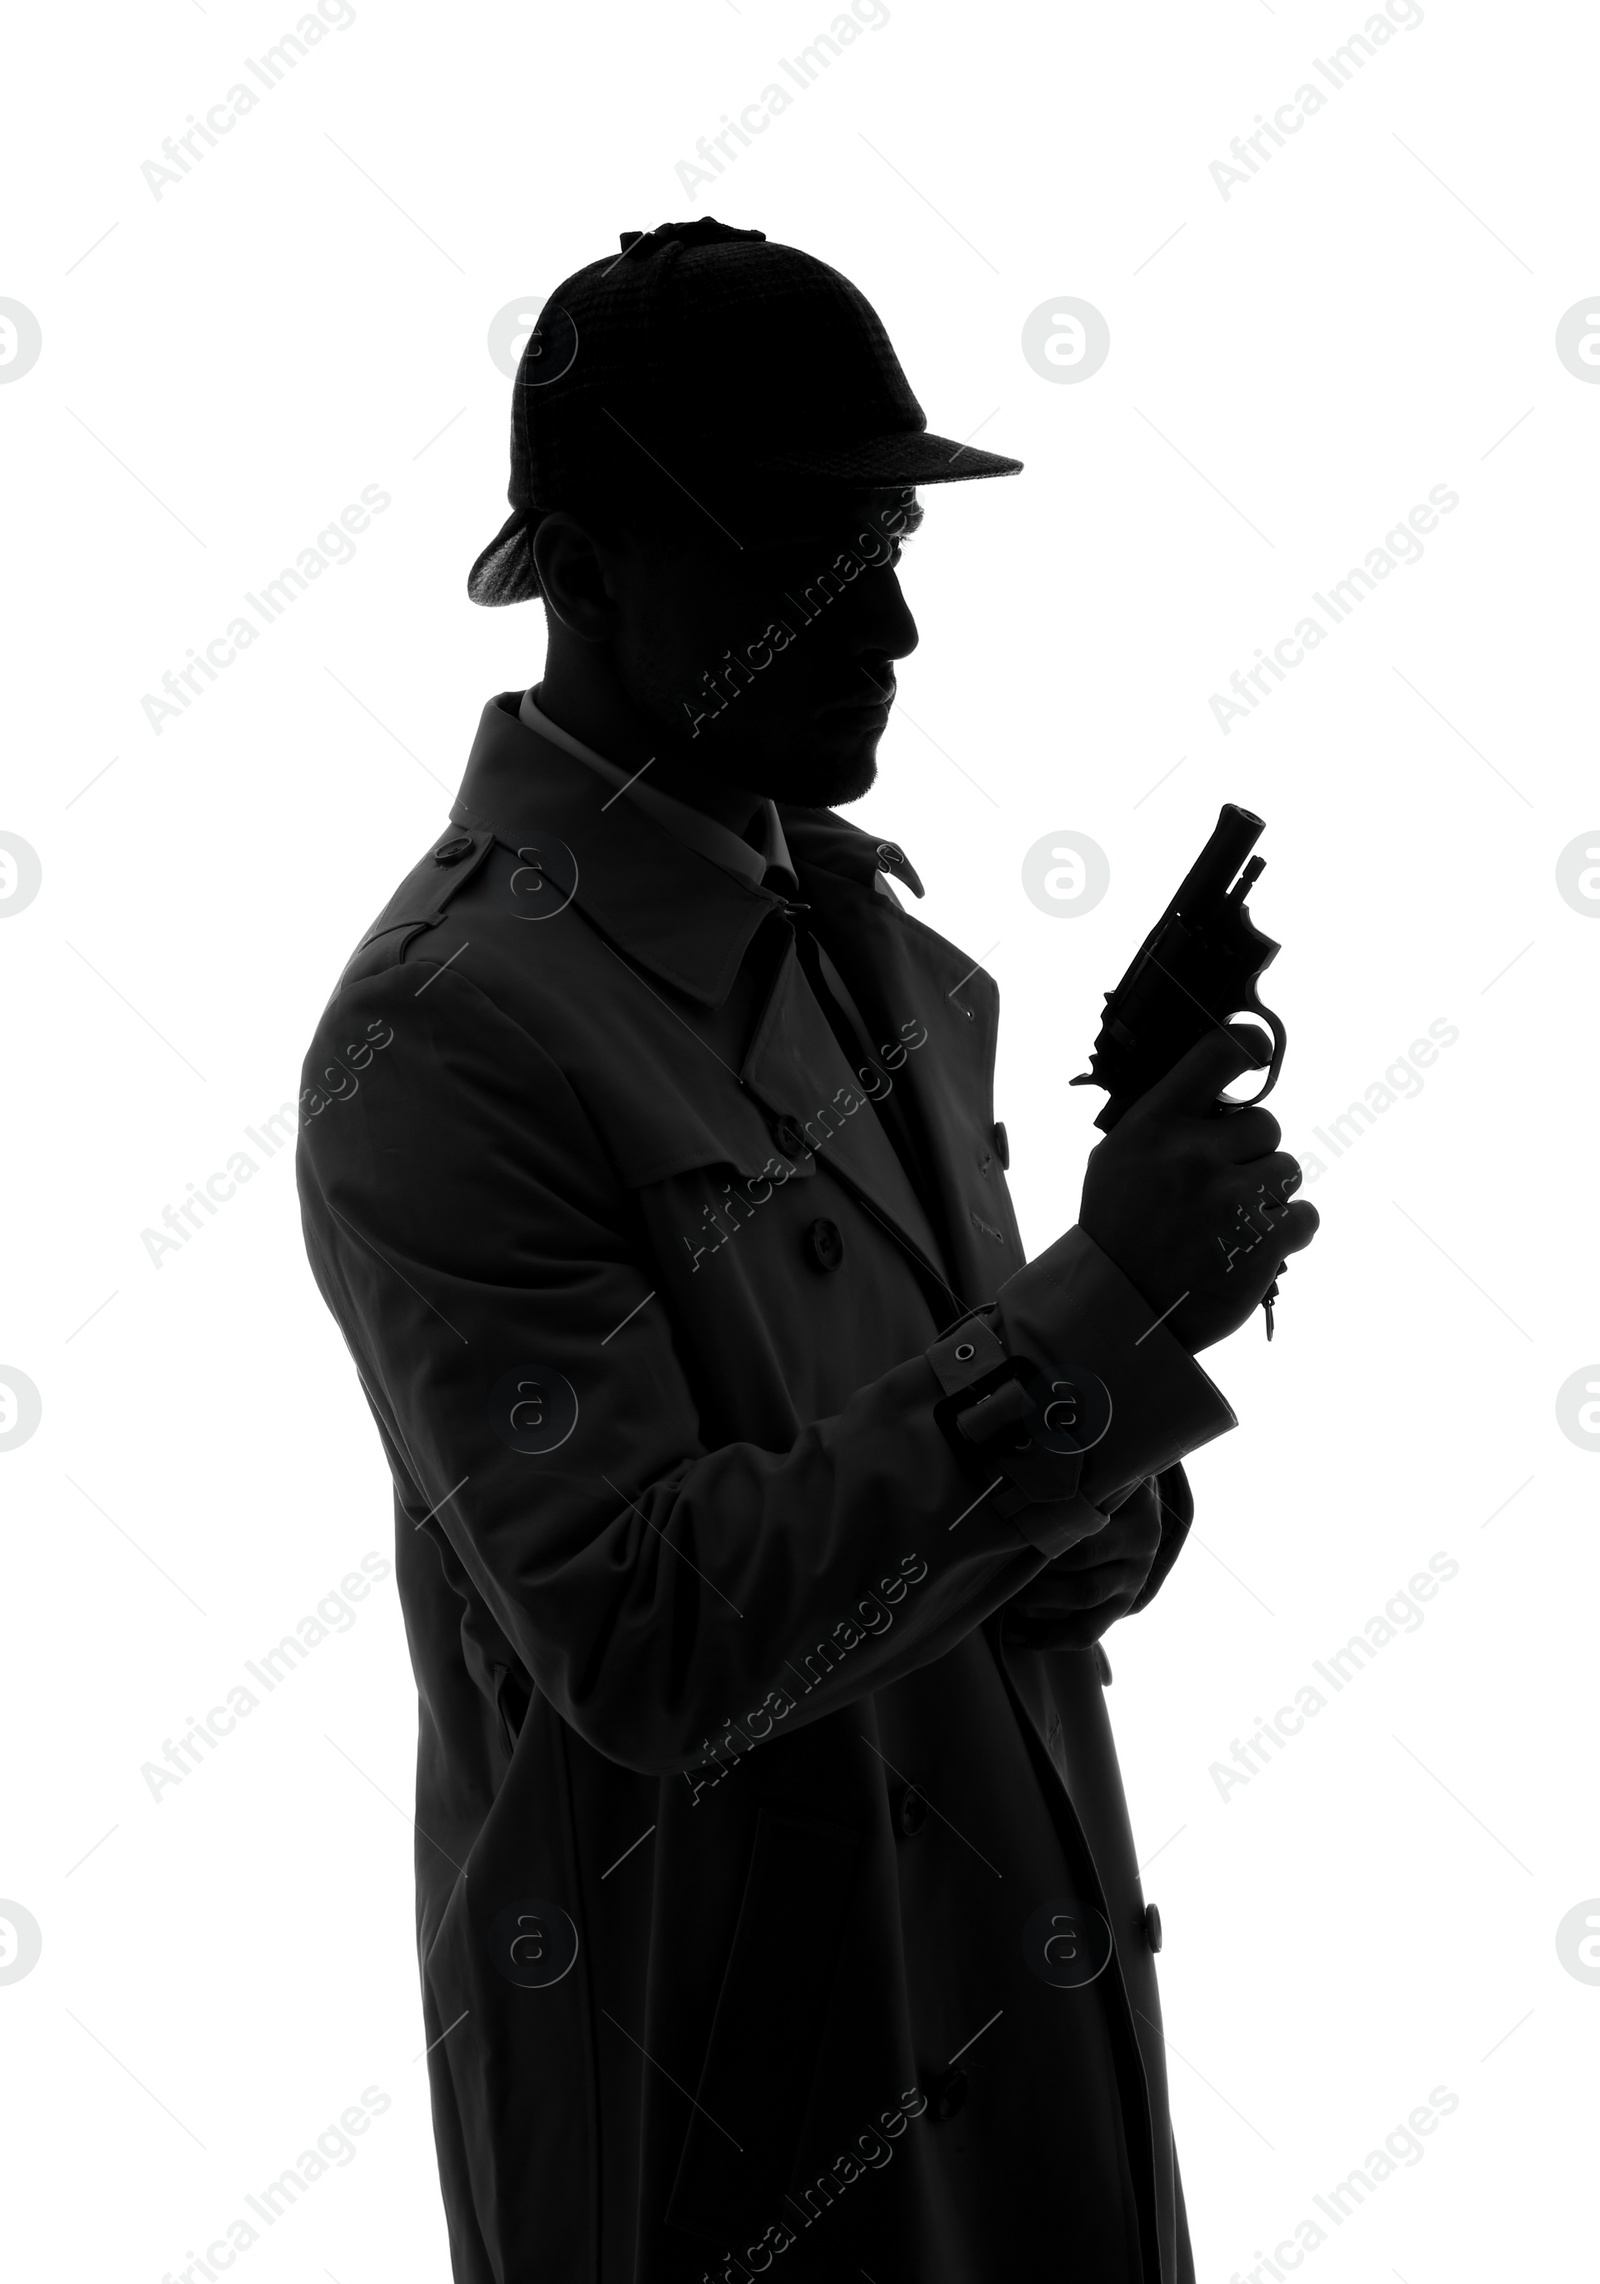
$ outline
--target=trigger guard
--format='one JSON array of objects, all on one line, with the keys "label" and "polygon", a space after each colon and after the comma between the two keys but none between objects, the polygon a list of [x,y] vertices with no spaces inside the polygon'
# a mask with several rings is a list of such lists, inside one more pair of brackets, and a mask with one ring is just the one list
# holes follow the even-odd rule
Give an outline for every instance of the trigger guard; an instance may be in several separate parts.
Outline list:
[{"label": "trigger guard", "polygon": [[1258,999],[1244,1006],[1239,1012],[1263,1021],[1270,1027],[1273,1041],[1273,1052],[1257,1094],[1247,1098],[1227,1098],[1220,1101],[1219,1107],[1225,1111],[1244,1109],[1257,1106],[1269,1095],[1279,1078],[1287,1044],[1286,1028],[1277,1014],[1261,1005]]}]

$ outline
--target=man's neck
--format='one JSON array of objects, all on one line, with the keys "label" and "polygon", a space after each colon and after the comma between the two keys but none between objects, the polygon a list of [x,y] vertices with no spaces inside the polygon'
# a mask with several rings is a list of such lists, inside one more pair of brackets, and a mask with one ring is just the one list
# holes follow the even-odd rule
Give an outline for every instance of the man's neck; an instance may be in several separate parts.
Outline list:
[{"label": "man's neck", "polygon": [[696,808],[743,837],[761,809],[762,795],[715,777],[682,754],[663,749],[650,727],[625,699],[610,689],[559,675],[547,664],[545,676],[533,689],[534,704],[551,721],[607,759],[632,770],[649,771],[648,782],[661,791]]}]

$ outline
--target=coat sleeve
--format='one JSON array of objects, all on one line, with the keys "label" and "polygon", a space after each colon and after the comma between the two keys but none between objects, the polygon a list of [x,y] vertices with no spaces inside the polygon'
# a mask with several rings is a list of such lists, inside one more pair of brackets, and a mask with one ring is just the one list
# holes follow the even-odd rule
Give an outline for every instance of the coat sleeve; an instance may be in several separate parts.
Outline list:
[{"label": "coat sleeve", "polygon": [[[963,1468],[933,1413],[942,1387],[927,1354],[912,1354],[777,1451],[739,1440],[707,1449],[679,1341],[654,1282],[639,1212],[572,1085],[538,1043],[457,968],[423,967],[393,955],[345,978],[307,1058],[297,1165],[305,1235],[314,1274],[351,1350],[413,1526],[443,1535],[541,1692],[594,1748],[638,1772],[689,1771],[720,1746],[798,1727],[942,1655],[1104,1516],[1078,1483],[1125,1485],[1235,1422],[1216,1390],[1164,1329],[1135,1340],[1142,1301],[1087,1239],[1011,1278],[988,1321],[1047,1362],[1053,1354],[1099,1371],[1114,1396],[1110,1447],[1070,1461],[1064,1492],[1002,1514]],[[335,1090],[322,1080],[335,1041],[372,1041],[365,1064],[346,1054]]]}]

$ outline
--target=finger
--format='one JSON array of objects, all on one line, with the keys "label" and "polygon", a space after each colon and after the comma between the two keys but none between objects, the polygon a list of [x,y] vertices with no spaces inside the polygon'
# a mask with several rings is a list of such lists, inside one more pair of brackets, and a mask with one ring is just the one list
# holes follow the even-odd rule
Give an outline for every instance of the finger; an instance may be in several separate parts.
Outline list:
[{"label": "finger", "polygon": [[1162,1115],[1205,1113],[1229,1084],[1248,1070],[1262,1068],[1271,1061],[1272,1049],[1270,1038],[1258,1025],[1242,1022],[1231,1026],[1216,1024],[1134,1105],[1135,1112]]},{"label": "finger", "polygon": [[1109,1569],[1105,1581],[1095,1579],[1092,1593],[1079,1592],[1073,1595],[1030,1594],[1016,1602],[1009,1614],[1019,1622],[1042,1625],[1069,1624],[1089,1614],[1102,1612],[1111,1604],[1129,1604],[1142,1589],[1148,1574],[1148,1566],[1117,1566],[1118,1574]]},{"label": "finger", "polygon": [[1071,1575],[1081,1579],[1084,1575],[1125,1562],[1148,1563],[1160,1546],[1162,1531],[1159,1511],[1124,1524],[1124,1510],[1115,1517],[1116,1546],[1106,1547],[1104,1533],[1096,1533],[1052,1560],[1047,1569],[1039,1574],[1039,1583],[1047,1581],[1051,1575]]},{"label": "finger", "polygon": [[1232,1111],[1227,1110],[1213,1122],[1215,1144],[1229,1160],[1241,1164],[1268,1157],[1277,1150],[1281,1137],[1281,1129],[1274,1115],[1264,1108],[1248,1106]]},{"label": "finger", "polygon": [[[1310,1244],[1321,1219],[1314,1207],[1305,1202],[1290,1203],[1290,1193],[1299,1186],[1302,1176],[1297,1162],[1287,1153],[1280,1153],[1247,1170],[1260,1176],[1248,1197],[1233,1196],[1239,1249],[1250,1253],[1265,1240],[1279,1261]],[[1249,1243],[1245,1242],[1244,1230],[1249,1229]]]},{"label": "finger", "polygon": [[1286,1257],[1307,1247],[1315,1235],[1321,1221],[1317,1209],[1308,1202],[1296,1202],[1280,1215],[1272,1217],[1272,1240],[1282,1256]]},{"label": "finger", "polygon": [[1096,1601],[1128,1581],[1142,1582],[1149,1572],[1159,1549],[1159,1539],[1099,1564],[1068,1566],[1063,1559],[1059,1569],[1041,1574],[1021,1595],[1026,1607],[1078,1607],[1087,1599]]},{"label": "finger", "polygon": [[1282,1212],[1292,1194],[1300,1188],[1303,1178],[1300,1162],[1290,1152],[1274,1151],[1269,1154],[1241,1165],[1238,1173],[1249,1180],[1261,1209],[1274,1214]]},{"label": "finger", "polygon": [[1248,1222],[1252,1241],[1247,1245],[1241,1235],[1235,1248],[1242,1252],[1255,1252],[1255,1246],[1263,1242],[1279,1258],[1304,1252],[1323,1223],[1316,1207],[1298,1201],[1291,1206],[1280,1200],[1276,1206],[1259,1197],[1239,1206],[1239,1230]]}]

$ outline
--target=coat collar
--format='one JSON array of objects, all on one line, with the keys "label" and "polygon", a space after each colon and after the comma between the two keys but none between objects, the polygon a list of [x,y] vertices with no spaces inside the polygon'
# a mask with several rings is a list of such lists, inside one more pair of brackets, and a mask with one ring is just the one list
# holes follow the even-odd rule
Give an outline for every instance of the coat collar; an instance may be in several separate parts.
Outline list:
[{"label": "coat collar", "polygon": [[[872,1112],[856,1112],[825,1146],[824,1156],[924,1264],[958,1313],[991,1298],[999,1277],[1022,1264],[1020,1241],[994,1170],[992,1090],[999,993],[983,968],[876,889],[878,873],[890,873],[920,898],[923,886],[899,846],[865,833],[831,811],[778,804],[799,879],[799,893],[859,1005],[883,1064],[913,1103],[929,1145],[937,1233],[895,1151],[874,1130]],[[452,820],[511,848],[559,839],[576,861],[575,903],[624,956],[709,1011],[724,1007],[756,931],[785,900],[744,883],[667,832],[626,799],[615,799],[587,765],[529,729],[518,719],[519,692],[486,703]],[[771,1117],[791,1117],[802,1130],[850,1076],[825,1018],[801,984],[791,943],[747,1043],[737,1081]]]},{"label": "coat collar", "polygon": [[[617,799],[585,764],[526,726],[519,717],[520,693],[507,691],[486,702],[458,797],[450,811],[453,823],[486,831],[511,849],[547,834],[568,845],[577,864],[574,900],[612,942],[655,975],[709,1009],[727,999],[754,934],[784,900],[761,887],[749,886],[670,834],[626,798]],[[892,872],[920,897],[923,886],[898,846],[876,839],[830,811],[778,804],[786,839],[799,867],[819,867],[870,890],[878,871]]]}]

